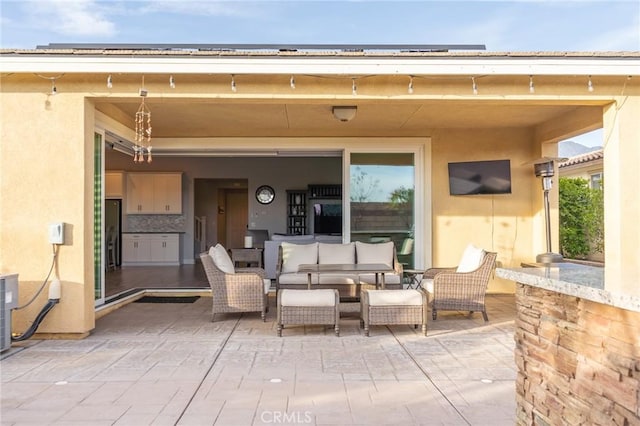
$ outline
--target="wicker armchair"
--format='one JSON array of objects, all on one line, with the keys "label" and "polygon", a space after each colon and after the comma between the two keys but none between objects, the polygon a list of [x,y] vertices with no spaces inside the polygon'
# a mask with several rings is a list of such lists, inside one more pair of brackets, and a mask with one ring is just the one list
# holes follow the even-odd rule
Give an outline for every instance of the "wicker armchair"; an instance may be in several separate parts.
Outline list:
[{"label": "wicker armchair", "polygon": [[215,314],[220,313],[253,312],[260,312],[263,321],[265,321],[268,304],[268,295],[265,290],[264,275],[264,268],[237,268],[235,274],[227,274],[218,269],[208,253],[201,253],[200,258],[212,291],[212,321],[215,321]]},{"label": "wicker armchair", "polygon": [[[485,304],[485,295],[491,273],[494,268],[497,254],[493,252],[487,252],[478,268],[469,272],[456,272],[456,268],[431,268],[424,272],[423,279],[423,285],[431,295],[432,318],[436,320],[438,311],[443,310],[478,312],[482,313],[484,321],[488,321]],[[432,287],[428,282],[431,278],[433,280]]]}]

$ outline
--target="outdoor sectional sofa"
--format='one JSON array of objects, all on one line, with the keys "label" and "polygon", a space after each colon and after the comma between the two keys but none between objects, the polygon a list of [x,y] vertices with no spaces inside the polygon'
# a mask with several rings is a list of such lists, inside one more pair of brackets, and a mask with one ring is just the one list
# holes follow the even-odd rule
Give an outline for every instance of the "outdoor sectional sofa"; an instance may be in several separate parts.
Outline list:
[{"label": "outdoor sectional sofa", "polygon": [[[384,263],[393,268],[394,272],[385,274],[385,288],[390,289],[402,289],[402,265],[398,262],[394,242],[388,242],[371,244],[359,242],[336,244],[314,242],[306,244],[297,244],[286,242],[280,243],[276,275],[276,289],[308,289],[308,275],[304,273],[298,273],[299,264],[331,264]],[[311,289],[338,289],[341,299],[359,298],[361,287],[370,288],[375,288],[375,274],[324,274],[312,274]]]},{"label": "outdoor sectional sofa", "polygon": [[342,236],[338,235],[324,235],[320,234],[316,235],[288,235],[274,234],[270,240],[264,241],[264,265],[266,278],[275,279],[278,262],[278,255],[280,244],[284,242],[299,244],[326,243],[338,244],[342,243]]}]

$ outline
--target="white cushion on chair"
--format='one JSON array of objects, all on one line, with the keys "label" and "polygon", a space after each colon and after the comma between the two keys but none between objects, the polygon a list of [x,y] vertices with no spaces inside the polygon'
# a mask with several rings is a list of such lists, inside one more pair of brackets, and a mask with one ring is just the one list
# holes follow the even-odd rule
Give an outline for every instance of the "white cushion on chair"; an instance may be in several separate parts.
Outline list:
[{"label": "white cushion on chair", "polygon": [[209,255],[211,256],[216,267],[221,271],[228,274],[234,274],[235,270],[234,265],[226,250],[219,242],[216,246],[211,247],[209,251]]},{"label": "white cushion on chair", "polygon": [[392,242],[370,244],[356,241],[356,258],[358,264],[371,264],[382,263],[393,267],[393,255],[394,243]]},{"label": "white cushion on chair", "polygon": [[434,280],[429,278],[426,278],[421,281],[421,287],[429,293],[432,294],[434,293]]},{"label": "white cushion on chair", "polygon": [[406,290],[368,290],[368,298],[370,306],[417,306],[422,305],[422,295],[420,291],[412,289],[408,289]]},{"label": "white cushion on chair", "polygon": [[335,291],[331,289],[299,290],[289,289],[281,289],[280,302],[281,306],[311,307],[316,306],[335,306],[336,300]]},{"label": "white cushion on chair", "polygon": [[476,247],[470,243],[466,248],[456,270],[457,273],[469,272],[473,271],[479,268],[482,263],[485,253],[485,251],[481,248]]},{"label": "white cushion on chair", "polygon": [[286,242],[281,243],[283,261],[282,268],[282,273],[293,273],[298,272],[298,268],[300,264],[317,264],[318,260],[318,243],[306,244],[294,244]]},{"label": "white cushion on chair", "polygon": [[268,294],[271,286],[271,280],[269,279],[263,279],[264,285],[264,293],[267,294]]},{"label": "white cushion on chair", "polygon": [[318,248],[318,264],[351,264],[355,263],[355,245],[352,241],[352,243],[341,244],[319,243]]}]

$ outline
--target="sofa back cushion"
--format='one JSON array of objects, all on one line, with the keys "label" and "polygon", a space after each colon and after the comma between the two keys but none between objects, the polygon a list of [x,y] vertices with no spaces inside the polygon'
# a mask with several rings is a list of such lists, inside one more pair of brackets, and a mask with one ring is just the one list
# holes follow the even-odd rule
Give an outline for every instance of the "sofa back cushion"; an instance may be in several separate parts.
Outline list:
[{"label": "sofa back cushion", "polygon": [[286,242],[281,242],[282,254],[282,266],[281,273],[296,273],[300,264],[318,264],[318,243],[304,244],[297,244]]},{"label": "sofa back cushion", "polygon": [[318,243],[318,264],[351,264],[355,263],[355,244],[353,243],[342,244]]},{"label": "sofa back cushion", "polygon": [[394,252],[394,242],[376,243],[374,244],[355,241],[356,249],[356,259],[358,264],[367,264],[382,263],[388,265],[389,267],[393,267]]},{"label": "sofa back cushion", "polygon": [[234,274],[235,270],[234,265],[226,250],[219,242],[216,246],[212,246],[209,251],[209,254],[213,260],[214,263],[217,268],[224,273],[230,274]]}]

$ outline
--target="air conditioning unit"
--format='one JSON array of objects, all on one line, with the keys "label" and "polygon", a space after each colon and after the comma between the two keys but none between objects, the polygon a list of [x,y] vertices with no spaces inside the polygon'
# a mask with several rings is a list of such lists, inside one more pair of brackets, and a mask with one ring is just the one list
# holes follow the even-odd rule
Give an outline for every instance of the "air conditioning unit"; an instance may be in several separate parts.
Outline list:
[{"label": "air conditioning unit", "polygon": [[18,274],[8,274],[4,275],[0,275],[0,353],[11,348],[11,310],[18,306]]}]

